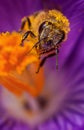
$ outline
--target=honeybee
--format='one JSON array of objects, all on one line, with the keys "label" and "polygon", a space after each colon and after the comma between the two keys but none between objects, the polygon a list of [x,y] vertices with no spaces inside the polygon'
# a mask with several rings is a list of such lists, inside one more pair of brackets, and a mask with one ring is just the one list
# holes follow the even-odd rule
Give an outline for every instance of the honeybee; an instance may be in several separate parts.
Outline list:
[{"label": "honeybee", "polygon": [[46,59],[52,56],[56,55],[56,68],[58,68],[58,56],[59,48],[61,44],[66,38],[67,35],[70,30],[69,26],[69,22],[68,20],[60,11],[56,10],[49,10],[47,11],[42,11],[35,13],[34,14],[29,16],[30,17],[25,17],[22,21],[22,22],[21,26],[20,31],[25,32],[23,36],[22,41],[20,45],[22,46],[24,45],[24,41],[29,35],[33,38],[36,38],[38,40],[31,49],[30,51],[34,48],[36,48],[37,52],[41,58],[42,55],[44,55],[44,57],[41,61],[38,67],[37,73],[39,72],[40,68],[41,67],[42,67]]}]

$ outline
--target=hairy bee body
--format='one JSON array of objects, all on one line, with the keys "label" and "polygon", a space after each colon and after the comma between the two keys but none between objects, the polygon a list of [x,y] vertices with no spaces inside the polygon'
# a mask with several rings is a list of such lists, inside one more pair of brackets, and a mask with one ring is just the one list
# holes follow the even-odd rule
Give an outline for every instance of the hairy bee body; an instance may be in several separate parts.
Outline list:
[{"label": "hairy bee body", "polygon": [[[35,13],[34,14],[29,16],[30,17],[24,17],[22,21],[21,30],[21,31],[25,32],[23,37],[22,44],[23,42],[28,36],[29,35],[31,35],[32,38],[36,38],[37,40],[36,44],[34,46],[39,54],[40,55],[50,52],[51,52],[52,55],[52,51],[53,51],[57,54],[56,55],[58,54],[58,49],[60,45],[65,39],[70,29],[69,26],[69,22],[67,18],[60,12],[56,10],[50,10],[48,11],[42,11]],[[50,57],[50,55],[48,56],[46,57]]]}]

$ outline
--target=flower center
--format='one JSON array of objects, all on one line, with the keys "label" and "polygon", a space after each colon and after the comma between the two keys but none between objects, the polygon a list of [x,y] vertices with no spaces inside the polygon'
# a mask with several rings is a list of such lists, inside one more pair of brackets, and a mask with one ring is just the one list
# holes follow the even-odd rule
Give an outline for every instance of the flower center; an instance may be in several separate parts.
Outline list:
[{"label": "flower center", "polygon": [[26,91],[27,92],[34,96],[36,96],[40,94],[40,92],[42,89],[44,81],[43,74],[43,69],[37,74],[35,73],[39,62],[38,56],[35,49],[33,49],[28,55],[28,52],[32,47],[34,45],[34,41],[28,41],[26,40],[24,41],[25,43],[23,47],[21,46],[20,45],[22,39],[22,35],[20,33],[14,32],[10,33],[6,32],[8,33],[2,33],[0,36],[0,83],[9,90],[13,93],[17,95],[20,95]]}]

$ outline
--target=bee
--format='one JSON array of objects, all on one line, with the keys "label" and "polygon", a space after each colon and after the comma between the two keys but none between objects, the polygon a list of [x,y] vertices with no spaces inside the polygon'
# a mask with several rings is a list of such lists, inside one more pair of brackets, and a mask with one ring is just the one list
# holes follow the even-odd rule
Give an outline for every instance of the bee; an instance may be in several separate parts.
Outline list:
[{"label": "bee", "polygon": [[38,67],[37,73],[38,73],[40,69],[43,65],[47,58],[51,57],[55,55],[56,55],[56,68],[58,68],[58,58],[59,48],[61,44],[66,38],[67,34],[70,30],[69,26],[69,22],[68,20],[60,11],[56,10],[50,10],[46,11],[42,11],[35,13],[34,14],[24,18],[21,25],[20,31],[25,32],[23,36],[22,41],[20,45],[23,46],[24,46],[24,41],[29,35],[33,38],[36,38],[37,40],[37,41],[34,45],[29,52],[34,48],[36,48],[37,52],[39,54],[39,58],[40,57],[44,55],[44,57],[41,61]]}]

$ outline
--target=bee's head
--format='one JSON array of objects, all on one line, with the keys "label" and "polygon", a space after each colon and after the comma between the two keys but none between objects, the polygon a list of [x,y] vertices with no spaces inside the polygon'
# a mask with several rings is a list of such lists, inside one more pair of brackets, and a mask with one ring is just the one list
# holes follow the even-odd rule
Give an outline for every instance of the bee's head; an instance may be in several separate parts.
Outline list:
[{"label": "bee's head", "polygon": [[63,31],[56,27],[53,23],[46,21],[42,23],[39,28],[39,40],[42,40],[43,39],[44,44],[41,45],[43,46],[50,47],[48,46],[53,47],[57,46],[57,44],[62,42],[64,40],[65,36],[65,35],[64,31]]}]

